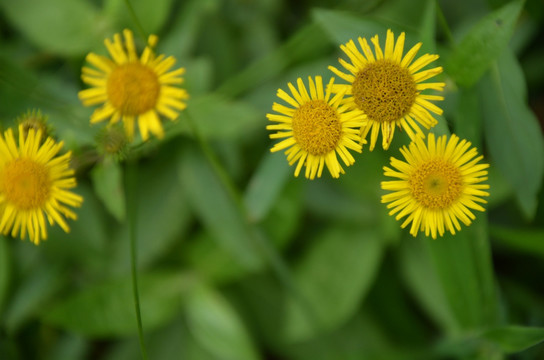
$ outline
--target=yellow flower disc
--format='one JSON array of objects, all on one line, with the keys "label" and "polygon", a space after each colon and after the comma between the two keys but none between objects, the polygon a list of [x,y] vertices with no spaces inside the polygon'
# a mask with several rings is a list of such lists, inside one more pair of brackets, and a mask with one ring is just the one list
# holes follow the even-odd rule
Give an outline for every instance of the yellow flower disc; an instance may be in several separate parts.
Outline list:
[{"label": "yellow flower disc", "polygon": [[107,86],[108,97],[115,108],[125,115],[140,115],[152,109],[156,106],[160,89],[160,85],[156,73],[150,68],[138,62],[121,65],[115,68],[108,77]]},{"label": "yellow flower disc", "polygon": [[394,122],[408,114],[414,103],[417,95],[416,84],[413,79],[413,77],[407,69],[389,60],[384,59],[373,63],[369,63],[365,68],[358,72],[352,86],[353,99],[356,104],[367,116],[370,120],[380,122]]},{"label": "yellow flower disc", "polygon": [[326,154],[335,149],[342,135],[342,127],[338,113],[329,105],[323,100],[311,100],[298,108],[293,116],[292,124],[294,137],[302,149],[310,154],[317,156]]},{"label": "yellow flower disc", "polygon": [[408,180],[414,199],[426,208],[435,210],[440,209],[447,209],[457,200],[462,193],[463,183],[462,175],[457,167],[450,163],[442,160],[434,160],[422,164],[413,172]]},{"label": "yellow flower disc", "polygon": [[0,193],[3,193],[7,201],[19,210],[28,210],[43,206],[49,197],[51,188],[51,182],[48,169],[43,165],[29,159],[16,159],[7,163],[4,167],[0,187]]}]

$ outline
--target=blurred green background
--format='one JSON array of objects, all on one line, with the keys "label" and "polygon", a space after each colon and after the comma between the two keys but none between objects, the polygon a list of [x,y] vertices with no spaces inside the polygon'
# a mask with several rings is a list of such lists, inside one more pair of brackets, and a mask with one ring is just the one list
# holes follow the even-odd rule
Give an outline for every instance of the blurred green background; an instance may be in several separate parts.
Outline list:
[{"label": "blurred green background", "polygon": [[[91,51],[104,54],[103,40],[126,27],[138,32],[123,0],[0,0],[0,119],[3,129],[13,126],[15,117],[35,107],[48,115],[56,137],[73,151],[79,186],[76,190],[85,200],[69,235],[52,227],[48,240],[37,247],[26,241],[0,236],[0,359],[139,359],[140,355],[130,273],[129,228],[126,218],[136,217],[141,308],[149,359],[227,360],[462,359],[544,359],[544,305],[544,194],[541,188],[544,165],[542,128],[544,113],[544,7],[543,1],[465,0],[276,1],[272,0],[131,0],[144,31],[160,35],[157,52],[175,56],[187,70],[185,86],[192,98],[176,123],[166,123],[166,140],[153,140],[134,151],[136,188],[128,193],[133,206],[126,210],[126,164],[95,156],[95,135],[104,124],[88,126],[92,109],[81,106],[76,93],[84,87],[79,78],[85,55]],[[326,65],[338,63],[339,45],[353,38],[380,35],[382,47],[387,29],[407,34],[407,48],[422,40],[420,53],[439,53],[446,87],[443,115],[433,133],[454,133],[471,141],[491,164],[489,182],[491,186],[488,210],[458,234],[434,240],[407,234],[380,203],[382,168],[408,139],[399,131],[387,154],[379,149],[356,156],[356,163],[339,179],[295,180],[283,154],[271,154],[265,119],[280,87],[310,75],[332,76]],[[196,134],[210,146],[224,172],[215,166]],[[187,115],[196,123],[197,133],[187,125]]]}]

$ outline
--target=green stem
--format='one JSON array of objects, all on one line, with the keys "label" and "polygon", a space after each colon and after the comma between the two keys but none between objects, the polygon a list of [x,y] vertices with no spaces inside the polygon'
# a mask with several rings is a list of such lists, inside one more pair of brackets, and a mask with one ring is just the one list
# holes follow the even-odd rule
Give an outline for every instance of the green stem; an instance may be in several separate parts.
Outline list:
[{"label": "green stem", "polygon": [[444,14],[439,3],[439,1],[436,1],[436,5],[438,20],[442,29],[443,30],[446,37],[452,48],[453,47],[455,46],[455,41],[453,37],[452,33],[446,19]]},{"label": "green stem", "polygon": [[131,17],[135,24],[137,31],[144,41],[144,42],[147,41],[147,37],[146,32],[143,27],[137,16],[135,11],[132,5],[129,0],[125,0],[125,3]]},{"label": "green stem", "polygon": [[129,159],[126,174],[127,178],[126,185],[126,204],[128,212],[128,221],[130,242],[131,262],[132,283],[134,304],[137,321],[139,341],[143,360],[147,360],[148,358],[144,338],[140,307],[139,291],[138,286],[137,257],[137,245],[136,241],[137,231],[136,227],[137,221],[137,203],[136,199],[137,189],[136,159]]}]

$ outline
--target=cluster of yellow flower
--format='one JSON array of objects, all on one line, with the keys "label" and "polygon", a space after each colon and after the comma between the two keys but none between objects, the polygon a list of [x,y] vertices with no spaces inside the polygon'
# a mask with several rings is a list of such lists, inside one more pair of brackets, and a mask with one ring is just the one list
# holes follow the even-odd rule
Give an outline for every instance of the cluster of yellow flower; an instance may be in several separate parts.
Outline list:
[{"label": "cluster of yellow flower", "polygon": [[347,149],[361,153],[370,132],[370,152],[374,149],[381,128],[382,148],[387,151],[391,143],[396,127],[403,128],[412,141],[409,146],[400,149],[405,161],[391,158],[391,168],[384,167],[385,175],[399,180],[382,182],[382,188],[391,192],[381,197],[397,220],[407,217],[401,226],[405,227],[411,223],[410,233],[415,237],[422,230],[426,236],[443,236],[446,230],[453,234],[461,229],[459,220],[468,226],[475,217],[471,210],[485,211],[479,203],[487,203],[482,197],[489,196],[489,185],[481,183],[486,180],[488,164],[479,163],[482,158],[468,141],[459,139],[456,135],[435,137],[432,133],[426,137],[419,125],[429,129],[438,123],[431,112],[441,116],[442,110],[430,101],[444,100],[442,96],[421,94],[426,90],[443,91],[445,82],[423,82],[444,71],[441,67],[421,70],[437,59],[438,55],[425,54],[414,61],[422,43],[415,44],[404,56],[405,33],[400,34],[395,43],[393,31],[388,30],[384,50],[380,47],[378,35],[372,38],[374,53],[365,38],[358,38],[361,52],[352,39],[340,47],[350,61],[338,60],[348,73],[343,72],[332,66],[328,68],[349,84],[335,84],[332,77],[325,89],[321,77],[309,78],[309,93],[302,80],[297,78],[297,88],[290,83],[288,85],[291,95],[279,88],[277,96],[291,106],[274,103],[272,109],[277,113],[266,116],[276,124],[267,126],[272,139],[284,139],[272,147],[271,152],[284,150],[290,165],[296,164],[295,177],[305,165],[305,177],[311,179],[321,176],[325,164],[334,179],[344,172],[337,155],[347,167],[356,161]]},{"label": "cluster of yellow flower", "polygon": [[[332,176],[337,179],[344,171],[337,157],[348,167],[356,161],[349,150],[361,153],[370,133],[370,152],[374,149],[381,129],[383,150],[388,150],[397,126],[405,130],[412,142],[400,150],[406,161],[391,158],[391,168],[384,167],[385,175],[399,180],[382,182],[382,188],[391,192],[381,197],[397,220],[407,216],[401,227],[411,224],[410,233],[415,236],[420,230],[433,237],[461,229],[459,220],[468,226],[474,218],[472,210],[485,211],[479,203],[487,203],[482,197],[488,196],[487,173],[488,164],[479,163],[482,158],[469,142],[454,135],[435,138],[434,134],[425,135],[419,126],[429,129],[438,123],[430,112],[440,115],[443,111],[430,101],[444,100],[442,96],[421,94],[426,90],[443,91],[444,82],[423,82],[442,72],[442,67],[421,70],[437,59],[438,55],[425,54],[414,61],[421,44],[414,45],[404,56],[405,33],[401,34],[395,43],[394,34],[388,29],[384,51],[380,46],[378,36],[373,37],[374,53],[365,38],[358,38],[361,51],[352,40],[340,47],[351,62],[339,59],[347,74],[330,65],[330,70],[348,83],[335,85],[333,77],[324,88],[321,76],[309,77],[307,88],[301,78],[297,79],[297,87],[288,83],[290,94],[279,88],[277,95],[289,105],[274,103],[272,109],[277,113],[266,115],[274,124],[266,126],[272,139],[284,139],[272,147],[272,151],[285,150],[290,165],[296,164],[295,177],[305,165],[305,176],[310,179],[321,176],[325,165]],[[136,53],[133,33],[124,29],[124,44],[120,34],[114,34],[113,41],[106,39],[104,43],[112,59],[92,53],[85,58],[94,68],[83,66],[82,81],[92,87],[79,92],[79,97],[85,106],[101,105],[91,116],[91,124],[109,119],[110,126],[122,121],[128,141],[133,139],[136,121],[143,141],[147,140],[150,132],[161,139],[165,135],[159,115],[174,120],[186,106],[187,91],[177,86],[183,82],[184,68],[171,70],[175,63],[174,57],[156,56],[153,49],[158,39],[152,34],[140,58]],[[71,152],[57,156],[63,144],[46,135],[46,128],[22,123],[18,127],[18,146],[11,128],[0,136],[0,232],[23,238],[28,234],[35,245],[47,237],[45,218],[51,226],[56,223],[66,231],[70,231],[65,218],[76,219],[76,214],[66,206],[79,207],[84,199],[69,190],[77,185],[70,165]],[[115,131],[105,140],[111,152],[119,151],[123,139]],[[25,120],[42,116],[32,112]]]},{"label": "cluster of yellow flower", "polygon": [[[150,132],[160,138],[164,134],[159,114],[174,120],[187,105],[183,102],[188,96],[186,91],[176,86],[182,83],[183,68],[170,71],[176,61],[173,57],[157,56],[152,50],[158,39],[152,34],[141,56],[137,56],[132,31],[124,30],[124,45],[119,34],[114,34],[113,41],[106,39],[105,45],[112,59],[92,53],[85,59],[97,69],[84,66],[82,70],[82,80],[93,87],[79,92],[79,97],[85,106],[104,104],[91,115],[90,123],[94,123],[109,119],[112,126],[122,119],[125,130],[120,133],[116,127],[108,127],[109,131],[100,137],[102,152],[113,155],[122,152],[126,142],[125,136],[132,141],[136,120],[143,140],[148,140]],[[58,224],[65,232],[70,230],[65,218],[76,219],[76,215],[69,207],[80,207],[84,199],[70,190],[76,186],[74,170],[70,168],[71,152],[58,156],[64,142],[57,142],[48,135],[46,120],[38,111],[23,115],[19,120],[18,133],[18,146],[15,141],[14,130],[8,129],[0,138],[0,232],[25,239],[27,232],[31,241],[36,244],[47,238],[46,218],[50,225]]]}]

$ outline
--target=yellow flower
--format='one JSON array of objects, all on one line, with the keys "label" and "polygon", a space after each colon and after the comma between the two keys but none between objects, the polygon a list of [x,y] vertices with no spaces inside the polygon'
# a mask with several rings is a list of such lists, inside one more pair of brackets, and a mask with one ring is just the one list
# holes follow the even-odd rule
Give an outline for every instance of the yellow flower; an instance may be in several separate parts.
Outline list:
[{"label": "yellow flower", "polygon": [[69,232],[69,228],[64,218],[76,219],[77,215],[66,206],[79,207],[83,201],[82,197],[68,190],[77,186],[73,171],[69,166],[71,152],[56,157],[64,143],[56,143],[50,136],[41,144],[42,131],[30,128],[26,135],[23,125],[19,125],[19,147],[15,142],[12,129],[8,129],[0,138],[0,231],[5,235],[11,232],[13,237],[19,235],[23,240],[28,232],[31,241],[36,244],[47,237],[46,218],[50,225],[57,223],[64,231]]},{"label": "yellow flower", "polygon": [[82,81],[93,87],[79,92],[79,97],[85,106],[104,104],[101,108],[95,110],[91,117],[91,123],[96,123],[109,119],[111,124],[116,123],[122,118],[128,137],[132,139],[134,132],[135,121],[137,121],[143,141],[148,139],[150,132],[162,139],[164,133],[160,119],[159,114],[163,115],[171,120],[175,120],[186,105],[183,101],[188,98],[187,91],[176,86],[184,82],[181,76],[185,73],[185,68],[169,71],[174,65],[176,60],[171,56],[165,58],[164,54],[156,57],[152,49],[159,40],[155,35],[151,35],[148,40],[148,44],[139,59],[136,53],[133,36],[131,30],[124,30],[125,43],[124,47],[120,34],[115,34],[112,42],[107,38],[104,43],[113,60],[90,52],[85,59],[97,69],[82,67]]},{"label": "yellow flower", "polygon": [[351,95],[347,100],[347,104],[354,109],[360,109],[366,116],[366,120],[361,130],[361,136],[364,140],[371,131],[370,150],[372,151],[376,143],[381,128],[383,149],[387,150],[391,144],[396,126],[402,127],[408,134],[412,140],[417,136],[425,137],[418,123],[429,129],[438,122],[428,111],[441,115],[442,110],[429,101],[443,100],[442,96],[420,94],[427,89],[442,91],[445,86],[444,82],[422,83],[426,80],[442,72],[442,67],[437,67],[427,70],[419,71],[424,67],[436,60],[440,56],[426,54],[413,61],[422,44],[418,43],[403,56],[405,36],[404,32],[399,36],[395,45],[394,34],[388,29],[384,51],[380,48],[378,34],[371,39],[375,52],[373,53],[366,39],[358,37],[358,41],[363,53],[359,51],[353,40],[340,47],[349,58],[351,63],[339,59],[340,64],[350,73],[345,73],[332,66],[328,68],[350,84],[336,84],[334,91],[344,90],[347,95]]},{"label": "yellow flower", "polygon": [[334,77],[330,81],[325,93],[321,76],[316,76],[315,81],[309,76],[309,94],[301,78],[297,80],[298,90],[290,83],[288,83],[292,96],[279,89],[276,95],[292,107],[274,103],[272,109],[280,114],[267,114],[267,118],[277,124],[267,126],[268,130],[278,131],[269,136],[273,139],[286,138],[274,146],[270,151],[274,152],[288,148],[285,152],[290,166],[297,162],[294,176],[298,176],[303,165],[306,165],[305,177],[311,179],[321,176],[325,164],[333,178],[337,178],[344,172],[336,156],[338,154],[346,166],[352,165],[355,161],[348,149],[361,152],[362,148],[359,135],[359,129],[362,124],[360,111],[353,111],[349,112],[347,106],[340,105],[344,95],[343,91],[338,92],[335,96],[331,98],[331,88],[333,84]]},{"label": "yellow flower", "polygon": [[435,135],[430,133],[426,145],[423,139],[419,138],[409,144],[409,148],[403,147],[400,150],[406,161],[391,158],[391,166],[396,169],[384,167],[385,175],[399,180],[381,182],[381,188],[392,192],[382,196],[381,203],[388,203],[387,208],[392,209],[388,215],[393,215],[397,213],[396,221],[408,215],[401,227],[403,228],[412,223],[410,233],[415,237],[419,231],[425,231],[426,236],[430,235],[435,239],[438,233],[442,237],[446,229],[453,234],[461,229],[458,219],[468,226],[475,217],[471,210],[486,211],[479,203],[488,203],[481,197],[490,195],[484,190],[489,189],[489,185],[481,183],[487,179],[489,164],[479,163],[483,156],[478,156],[476,148],[471,148],[471,143],[465,140],[460,141],[456,135],[452,135],[448,141],[446,136],[440,136],[435,142]]}]

